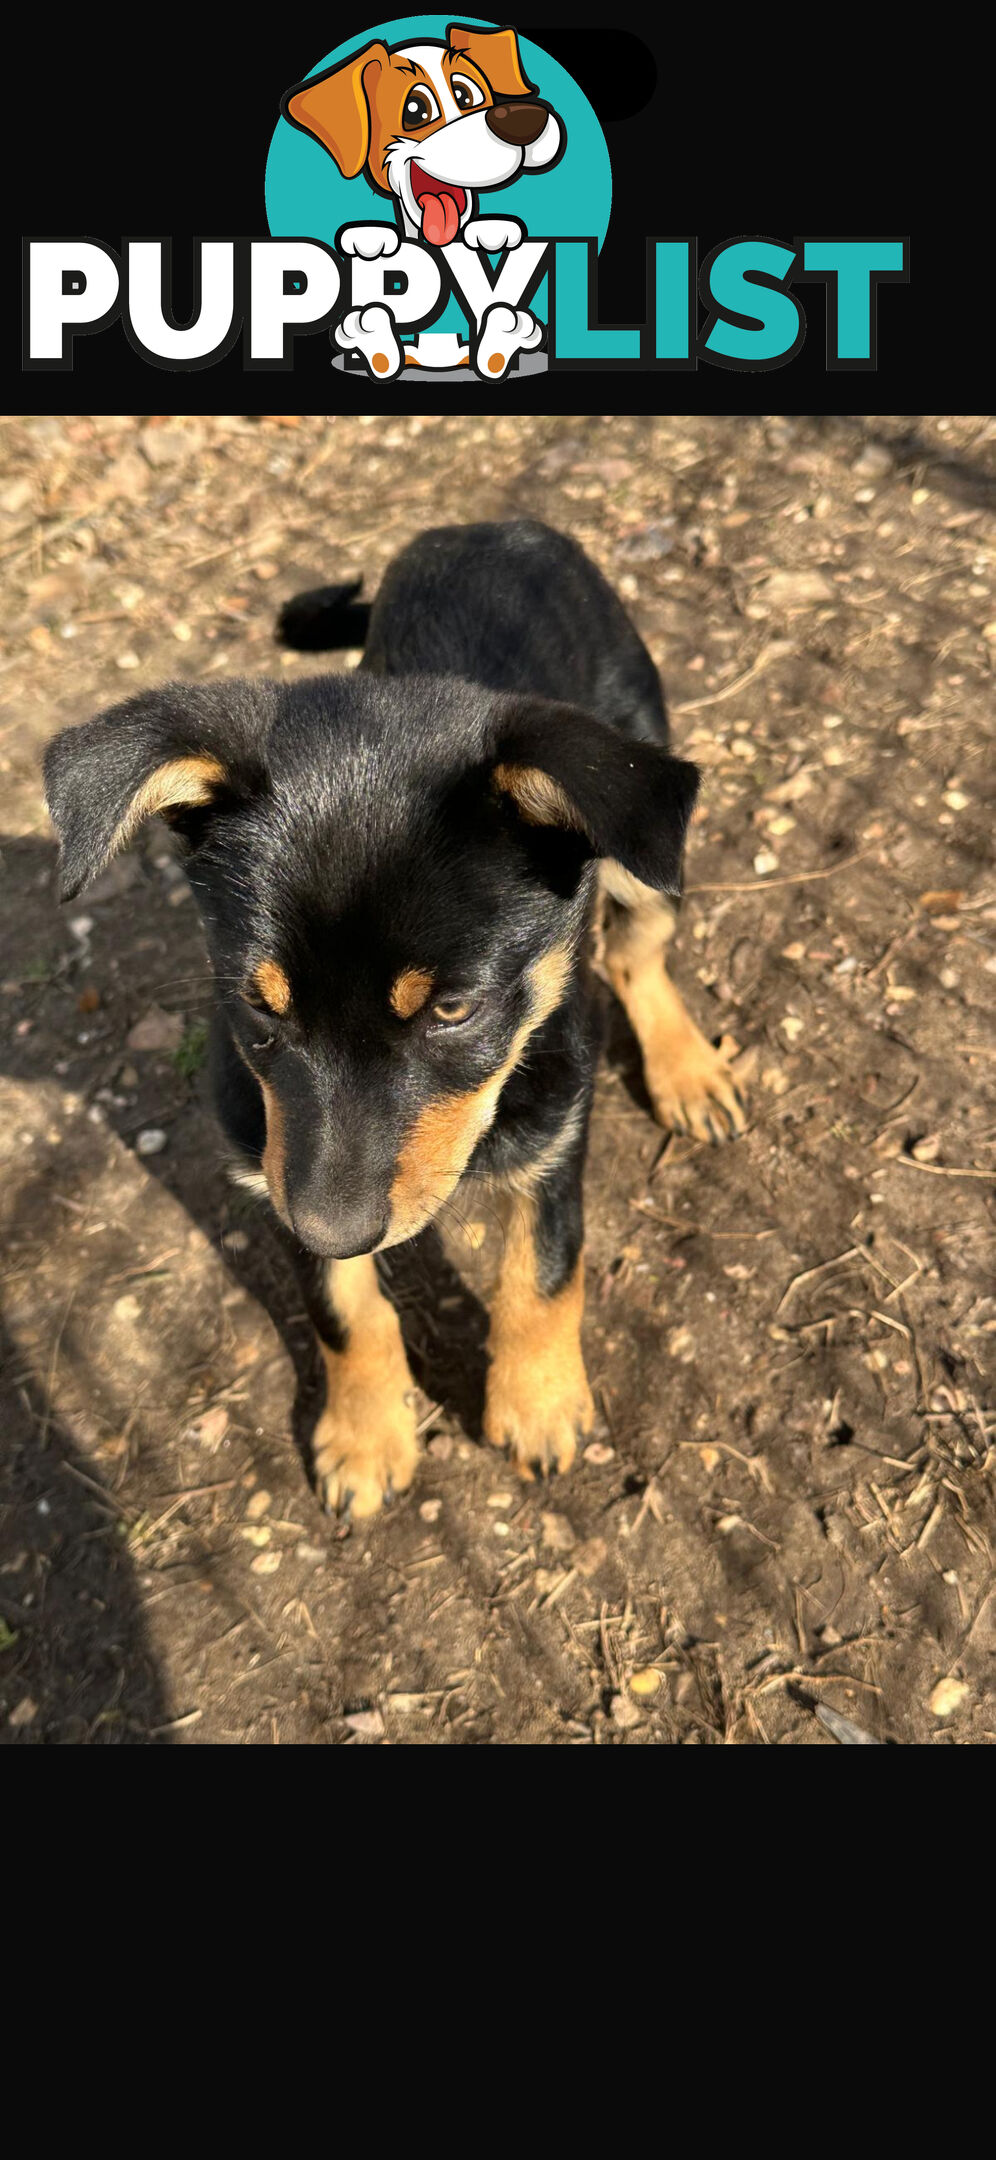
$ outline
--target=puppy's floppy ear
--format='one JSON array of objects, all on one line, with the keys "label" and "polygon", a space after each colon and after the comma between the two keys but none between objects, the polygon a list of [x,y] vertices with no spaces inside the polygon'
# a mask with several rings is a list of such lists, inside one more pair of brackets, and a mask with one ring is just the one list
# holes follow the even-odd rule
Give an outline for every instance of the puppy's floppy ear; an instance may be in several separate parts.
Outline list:
[{"label": "puppy's floppy ear", "polygon": [[482,71],[497,98],[527,96],[537,88],[524,75],[515,29],[505,28],[488,31],[458,24],[450,24],[447,30],[447,43],[454,56],[465,55]]},{"label": "puppy's floppy ear", "polygon": [[698,768],[651,743],[631,740],[577,708],[542,699],[509,699],[500,710],[493,780],[527,823],[575,831],[585,837],[595,855],[616,860],[644,884],[675,895],[680,891],[683,842],[698,786]]},{"label": "puppy's floppy ear", "polygon": [[62,899],[72,899],[134,835],[145,818],[160,812],[177,815],[204,808],[225,795],[247,794],[259,785],[263,771],[263,745],[278,688],[271,683],[234,682],[210,687],[177,683],[142,694],[81,725],[61,732],[49,745],[44,757],[45,799],[59,835]]},{"label": "puppy's floppy ear", "polygon": [[371,121],[368,99],[374,94],[382,69],[390,65],[388,50],[379,39],[322,75],[308,79],[286,91],[281,101],[281,113],[296,127],[316,138],[332,157],[345,178],[358,177],[370,157]]}]

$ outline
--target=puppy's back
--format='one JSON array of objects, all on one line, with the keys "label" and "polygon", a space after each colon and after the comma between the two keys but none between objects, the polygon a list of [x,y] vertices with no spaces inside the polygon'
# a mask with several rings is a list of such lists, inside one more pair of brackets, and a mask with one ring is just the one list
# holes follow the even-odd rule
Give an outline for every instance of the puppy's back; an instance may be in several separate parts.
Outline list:
[{"label": "puppy's back", "polygon": [[668,734],[664,698],[656,668],[612,587],[575,541],[534,519],[436,528],[417,537],[389,566],[372,609],[362,666],[377,672],[456,674],[495,690],[531,693],[574,702],[625,733],[666,745]]}]

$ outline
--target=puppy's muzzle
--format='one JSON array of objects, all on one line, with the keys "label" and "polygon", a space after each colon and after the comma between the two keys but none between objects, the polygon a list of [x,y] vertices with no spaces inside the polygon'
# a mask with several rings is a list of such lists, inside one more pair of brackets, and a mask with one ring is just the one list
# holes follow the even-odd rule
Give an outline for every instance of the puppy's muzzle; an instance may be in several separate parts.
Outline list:
[{"label": "puppy's muzzle", "polygon": [[503,103],[488,108],[485,115],[488,128],[505,144],[524,147],[536,141],[542,133],[549,117],[548,108],[534,101],[524,101],[511,104]]}]

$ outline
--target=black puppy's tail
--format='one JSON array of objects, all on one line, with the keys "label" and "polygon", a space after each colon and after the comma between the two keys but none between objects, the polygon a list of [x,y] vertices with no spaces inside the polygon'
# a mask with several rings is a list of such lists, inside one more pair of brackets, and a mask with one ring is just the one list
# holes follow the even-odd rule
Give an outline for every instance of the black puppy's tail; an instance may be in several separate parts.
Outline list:
[{"label": "black puppy's tail", "polygon": [[320,588],[300,595],[286,603],[279,614],[276,632],[277,640],[293,649],[305,651],[323,651],[362,647],[366,638],[371,612],[370,603],[356,602],[356,596],[362,589],[362,578],[347,583]]}]

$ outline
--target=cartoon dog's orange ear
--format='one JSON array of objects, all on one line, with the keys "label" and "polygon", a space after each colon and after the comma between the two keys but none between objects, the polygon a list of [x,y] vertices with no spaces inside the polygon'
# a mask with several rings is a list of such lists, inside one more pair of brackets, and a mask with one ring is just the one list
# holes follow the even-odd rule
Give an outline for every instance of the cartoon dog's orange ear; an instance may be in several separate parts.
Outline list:
[{"label": "cartoon dog's orange ear", "polygon": [[447,43],[452,53],[467,56],[482,72],[497,98],[527,96],[538,87],[526,78],[522,67],[515,29],[508,28],[486,31],[451,23],[447,30]]},{"label": "cartoon dog's orange ear", "polygon": [[295,126],[316,138],[333,158],[345,178],[358,177],[370,156],[371,124],[368,99],[374,91],[382,69],[390,63],[386,47],[378,40],[323,75],[307,79],[286,92],[280,104],[283,115]]}]

